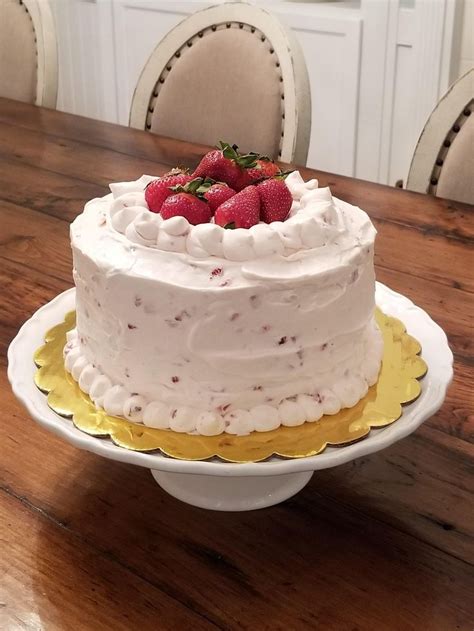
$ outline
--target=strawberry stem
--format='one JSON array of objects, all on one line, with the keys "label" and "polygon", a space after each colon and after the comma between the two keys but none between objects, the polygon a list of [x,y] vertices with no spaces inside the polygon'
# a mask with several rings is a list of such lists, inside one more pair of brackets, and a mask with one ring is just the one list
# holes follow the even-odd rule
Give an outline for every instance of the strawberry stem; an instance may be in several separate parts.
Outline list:
[{"label": "strawberry stem", "polygon": [[194,195],[199,198],[203,198],[204,195],[215,182],[212,178],[207,177],[203,178],[201,177],[197,177],[183,185],[176,185],[169,188],[177,193],[179,192],[188,193]]},{"label": "strawberry stem", "polygon": [[176,175],[181,175],[181,174],[185,175],[189,174],[189,168],[183,167],[173,167],[169,172],[165,173],[162,177],[166,177]]},{"label": "strawberry stem", "polygon": [[272,179],[282,179],[282,180],[286,179],[287,176],[294,172],[294,170],[290,170],[284,172],[282,171],[277,174],[276,173],[273,177],[272,175]]},{"label": "strawberry stem", "polygon": [[256,166],[257,162],[259,158],[259,154],[252,152],[248,154],[240,154],[238,151],[238,146],[234,144],[232,147],[229,143],[227,143],[219,140],[218,147],[222,152],[224,157],[233,161],[242,168],[250,168]]}]

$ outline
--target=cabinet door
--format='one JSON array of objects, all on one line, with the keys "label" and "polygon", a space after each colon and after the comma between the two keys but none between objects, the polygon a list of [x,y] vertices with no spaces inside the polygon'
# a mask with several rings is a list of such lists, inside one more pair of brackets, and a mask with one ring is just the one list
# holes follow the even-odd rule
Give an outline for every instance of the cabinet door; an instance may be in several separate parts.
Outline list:
[{"label": "cabinet door", "polygon": [[357,11],[333,11],[333,15],[329,15],[313,6],[296,11],[290,7],[273,6],[278,17],[294,31],[303,50],[307,66],[311,88],[312,110],[311,139],[307,163],[311,167],[346,175],[354,175],[357,134],[361,38],[361,18]]}]

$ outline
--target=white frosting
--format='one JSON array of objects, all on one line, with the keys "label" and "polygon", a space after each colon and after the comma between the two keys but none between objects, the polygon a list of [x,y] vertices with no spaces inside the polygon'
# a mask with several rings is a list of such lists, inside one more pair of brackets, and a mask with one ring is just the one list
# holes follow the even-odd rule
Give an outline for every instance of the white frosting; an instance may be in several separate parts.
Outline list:
[{"label": "white frosting", "polygon": [[245,261],[266,257],[273,254],[289,255],[296,251],[318,247],[332,243],[344,230],[328,188],[318,188],[317,179],[305,183],[298,172],[294,172],[286,178],[286,183],[292,194],[294,202],[290,216],[285,222],[263,223],[248,229],[227,230],[215,224],[192,225],[183,217],[174,217],[164,221],[159,214],[147,212],[144,191],[147,183],[152,180],[152,176],[144,176],[135,182],[111,184],[113,199],[109,211],[111,226],[131,242],[160,250],[187,253],[197,258],[220,257],[233,261]]},{"label": "white frosting", "polygon": [[143,188],[152,178],[144,176],[136,182],[111,185],[112,195],[90,201],[71,227],[76,289],[77,330],[69,335],[65,351],[65,366],[93,401],[109,413],[164,429],[210,435],[226,432],[236,434],[271,430],[282,424],[292,426],[338,412],[340,408],[354,405],[377,379],[382,352],[381,337],[373,318],[375,293],[373,263],[375,230],[364,211],[333,198],[328,188],[318,189],[316,180],[305,183],[296,171],[285,180],[294,199],[290,216],[286,221],[257,225],[248,230],[226,230],[214,224],[191,225],[182,216],[164,220],[146,209]]}]

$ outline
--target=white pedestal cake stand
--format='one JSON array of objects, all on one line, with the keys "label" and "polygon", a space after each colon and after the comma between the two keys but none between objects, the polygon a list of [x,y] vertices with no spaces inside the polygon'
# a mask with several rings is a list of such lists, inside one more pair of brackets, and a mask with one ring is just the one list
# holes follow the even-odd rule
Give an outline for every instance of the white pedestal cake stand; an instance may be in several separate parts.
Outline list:
[{"label": "white pedestal cake stand", "polygon": [[77,446],[105,457],[149,468],[158,484],[174,497],[193,505],[209,509],[229,511],[251,510],[276,504],[294,495],[306,485],[314,471],[339,465],[382,449],[410,434],[426,419],[435,413],[442,404],[453,373],[453,358],[444,332],[427,314],[405,297],[378,283],[376,295],[377,304],[384,312],[402,320],[410,333],[422,344],[422,355],[428,366],[428,372],[422,383],[422,393],[416,401],[405,407],[402,417],[390,426],[372,431],[368,437],[354,444],[343,447],[329,447],[317,456],[298,459],[272,458],[264,462],[240,464],[226,463],[216,459],[211,461],[185,461],[173,459],[157,453],[142,453],[115,446],[111,440],[90,436],[77,429],[70,420],[60,417],[48,407],[46,396],[37,389],[33,379],[36,368],[33,363],[33,353],[44,341],[45,332],[63,320],[65,314],[75,308],[75,289],[68,290],[38,310],[33,317],[24,324],[10,346],[8,353],[8,375],[14,392],[37,422]]}]

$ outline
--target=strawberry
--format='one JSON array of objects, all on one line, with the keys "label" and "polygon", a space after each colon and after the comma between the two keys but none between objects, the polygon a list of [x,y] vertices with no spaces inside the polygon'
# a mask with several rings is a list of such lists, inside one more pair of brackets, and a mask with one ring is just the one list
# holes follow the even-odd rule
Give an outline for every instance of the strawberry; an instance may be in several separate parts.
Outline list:
[{"label": "strawberry", "polygon": [[216,224],[228,228],[249,228],[254,225],[259,223],[260,209],[260,199],[256,186],[248,186],[219,206],[216,210],[214,220]]},{"label": "strawberry", "polygon": [[261,207],[261,218],[264,222],[269,223],[276,221],[284,221],[288,215],[293,201],[291,193],[283,180],[278,178],[271,178],[263,181],[258,184],[256,188],[260,197]]},{"label": "strawberry", "polygon": [[245,169],[241,169],[241,173],[237,182],[235,188],[236,191],[240,191],[249,186],[253,184],[253,182],[250,177],[248,173],[248,170],[244,168]]},{"label": "strawberry", "polygon": [[169,172],[169,173],[162,177],[152,181],[145,189],[145,200],[148,206],[149,210],[156,213],[160,212],[163,203],[169,196],[173,195],[173,191],[171,187],[178,185],[183,185],[192,180],[192,176],[184,172],[177,169]]},{"label": "strawberry", "polygon": [[195,225],[203,223],[208,223],[212,217],[212,213],[208,203],[194,194],[185,192],[177,192],[166,199],[163,203],[160,213],[164,220],[176,216],[184,216],[191,224]]},{"label": "strawberry", "polygon": [[280,168],[272,161],[268,158],[264,156],[260,156],[256,162],[256,166],[246,169],[247,175],[251,183],[267,178],[272,177],[280,173]]},{"label": "strawberry", "polygon": [[184,216],[191,224],[208,223],[213,215],[211,207],[204,198],[204,194],[215,184],[214,180],[207,178],[204,179],[199,177],[191,180],[183,184],[179,184],[172,187],[172,195],[166,199],[161,208],[161,216],[165,219],[175,216]]},{"label": "strawberry", "polygon": [[217,182],[211,185],[209,189],[205,192],[203,196],[207,201],[212,212],[214,213],[219,206],[226,201],[236,194],[235,190],[231,188],[226,184]]},{"label": "strawberry", "polygon": [[201,160],[193,174],[193,177],[207,177],[227,184],[235,190],[240,190],[246,185],[247,181],[243,181],[242,176],[244,169],[256,164],[257,154],[240,155],[236,145],[232,146],[221,141],[219,144],[219,148],[207,153]]}]

